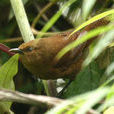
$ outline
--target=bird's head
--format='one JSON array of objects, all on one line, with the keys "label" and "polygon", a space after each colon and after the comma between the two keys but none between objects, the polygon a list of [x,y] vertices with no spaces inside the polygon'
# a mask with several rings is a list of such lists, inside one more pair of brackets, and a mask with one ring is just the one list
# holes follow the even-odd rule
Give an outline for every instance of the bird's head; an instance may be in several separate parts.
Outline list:
[{"label": "bird's head", "polygon": [[9,51],[13,52],[18,53],[20,54],[20,58],[23,64],[32,64],[41,63],[44,61],[42,60],[46,60],[43,58],[47,55],[45,54],[48,54],[46,49],[45,48],[45,44],[43,43],[46,43],[42,40],[38,39],[34,40],[33,40],[26,43],[21,44],[18,48],[14,48]]}]

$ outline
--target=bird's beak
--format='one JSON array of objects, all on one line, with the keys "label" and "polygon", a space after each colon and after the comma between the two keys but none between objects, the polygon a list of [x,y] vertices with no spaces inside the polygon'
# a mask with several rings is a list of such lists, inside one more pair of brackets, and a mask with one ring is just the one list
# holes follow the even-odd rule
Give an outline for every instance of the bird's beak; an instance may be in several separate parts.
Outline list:
[{"label": "bird's beak", "polygon": [[22,54],[24,54],[22,50],[18,48],[14,48],[9,50],[11,52]]}]

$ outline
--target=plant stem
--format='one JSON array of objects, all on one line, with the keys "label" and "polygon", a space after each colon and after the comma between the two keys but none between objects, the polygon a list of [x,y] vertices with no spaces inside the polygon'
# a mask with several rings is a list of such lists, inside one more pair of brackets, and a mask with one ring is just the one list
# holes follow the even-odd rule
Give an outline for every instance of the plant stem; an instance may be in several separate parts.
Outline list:
[{"label": "plant stem", "polygon": [[35,26],[42,15],[51,7],[59,0],[54,0],[56,1],[50,2],[39,12],[39,13],[34,20],[32,24],[32,28],[35,28]]},{"label": "plant stem", "polygon": [[34,37],[30,28],[30,26],[26,15],[22,1],[23,0],[10,0],[14,13],[19,27],[23,38],[24,42],[29,42],[30,40],[34,40]]}]

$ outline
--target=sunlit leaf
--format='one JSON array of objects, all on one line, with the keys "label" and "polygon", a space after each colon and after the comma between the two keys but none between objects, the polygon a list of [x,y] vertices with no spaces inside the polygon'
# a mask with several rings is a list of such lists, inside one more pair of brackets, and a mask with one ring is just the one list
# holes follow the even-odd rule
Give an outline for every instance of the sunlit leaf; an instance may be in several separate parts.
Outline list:
[{"label": "sunlit leaf", "polygon": [[[84,62],[84,66],[88,65],[88,64],[100,54],[112,41],[114,38],[114,30],[112,30],[110,31],[102,37],[95,47],[94,48],[93,50],[88,56]],[[114,29],[114,28],[113,27],[113,29]]]},{"label": "sunlit leaf", "polygon": [[112,62],[108,67],[106,70],[106,75],[110,76],[109,75],[113,72],[114,72],[114,62]]},{"label": "sunlit leaf", "polygon": [[[58,18],[62,15],[62,11],[63,12],[72,4],[78,0],[70,0],[66,2],[58,12],[57,10],[57,12],[48,22],[42,29],[41,32],[45,32],[51,28],[53,24],[58,20],[56,19],[60,19]],[[37,38],[38,37],[42,37],[42,35],[38,34]]]},{"label": "sunlit leaf", "polygon": [[105,110],[103,114],[113,114],[114,112],[114,106],[109,107],[107,110]]},{"label": "sunlit leaf", "polygon": [[[111,15],[112,16],[113,18],[114,15],[113,16],[112,15],[113,13],[114,14],[114,10],[114,9],[107,11],[93,17],[87,21],[82,24],[78,27],[71,33],[69,37],[76,32],[80,30],[86,26],[94,22],[107,16]],[[110,21],[110,18],[106,18],[109,19]]]},{"label": "sunlit leaf", "polygon": [[101,85],[101,87],[105,87],[107,85],[111,82],[114,81],[114,75],[112,76]]},{"label": "sunlit leaf", "polygon": [[108,91],[106,88],[102,88],[104,89],[99,89],[95,91],[94,91],[93,95],[91,92],[89,96],[89,97],[82,107],[77,111],[75,112],[78,114],[84,114],[96,104],[105,97]]},{"label": "sunlit leaf", "polygon": [[[13,81],[13,78],[16,74],[18,70],[18,61],[19,55],[17,54],[15,55],[7,61],[4,65],[0,67],[0,89],[4,88],[7,89],[14,90],[15,88]],[[0,113],[3,114],[5,113],[3,112],[9,112],[10,111],[10,107],[12,103],[10,102],[0,102]]]},{"label": "sunlit leaf", "polygon": [[66,113],[70,114],[71,112],[73,113],[80,114],[84,114],[96,104],[105,97],[107,93],[109,90],[109,88],[101,88],[103,89],[98,89],[84,94],[80,95],[77,96],[70,99],[69,99],[56,107],[47,112],[46,114],[59,114]]},{"label": "sunlit leaf", "polygon": [[110,89],[108,93],[107,94],[106,100],[104,102],[98,109],[99,112],[100,110],[100,112],[104,110],[109,107],[114,105],[114,83],[111,88],[110,86]]},{"label": "sunlit leaf", "polygon": [[59,59],[66,53],[77,46],[90,39],[98,35],[108,31],[112,29],[114,29],[114,26],[113,25],[109,25],[107,26],[99,27],[90,31],[85,35],[81,37],[81,38],[76,40],[68,45],[64,48],[57,54],[56,58]]},{"label": "sunlit leaf", "polygon": [[90,12],[96,2],[96,0],[83,0],[82,11],[82,15],[84,20],[86,20],[86,19]]}]

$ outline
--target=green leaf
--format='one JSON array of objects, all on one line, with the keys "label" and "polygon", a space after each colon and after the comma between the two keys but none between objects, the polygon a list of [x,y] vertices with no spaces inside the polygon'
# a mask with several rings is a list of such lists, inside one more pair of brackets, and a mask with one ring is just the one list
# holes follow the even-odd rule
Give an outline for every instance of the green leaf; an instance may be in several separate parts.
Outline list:
[{"label": "green leaf", "polygon": [[76,95],[84,93],[91,90],[95,89],[100,85],[100,81],[102,72],[101,72],[99,67],[97,63],[98,62],[92,62],[89,66],[85,68],[77,75],[76,74],[76,79],[71,83],[64,94],[64,98],[68,98]]},{"label": "green leaf", "polygon": [[[50,29],[53,25],[59,18],[62,14],[62,12],[63,12],[72,4],[78,0],[69,0],[69,1],[65,3],[59,11],[57,11],[57,12],[48,22],[42,29],[41,32],[45,32]],[[37,38],[40,37],[42,37],[44,35],[42,34],[43,35],[39,34],[38,33]]]},{"label": "green leaf", "polygon": [[113,114],[114,112],[114,106],[112,106],[110,107],[103,112],[103,114]]},{"label": "green leaf", "polygon": [[13,85],[12,87],[13,76],[16,75],[16,74],[18,70],[18,61],[19,55],[17,54],[15,55],[11,58],[1,67],[0,68],[0,88],[14,89]]},{"label": "green leaf", "polygon": [[[111,106],[114,106],[114,83],[110,88],[109,92],[108,92],[105,102],[98,108],[98,112],[99,110],[100,112]],[[114,79],[114,76],[113,77]]]},{"label": "green leaf", "polygon": [[86,112],[94,106],[106,96],[107,92],[109,92],[109,88],[105,88],[107,87],[103,88],[100,88],[90,92],[80,95],[74,97],[70,99],[68,99],[64,102],[56,107],[47,112],[46,114],[63,114],[61,113],[65,114],[63,113],[68,114],[75,114],[73,113],[78,114],[86,114]]},{"label": "green leaf", "polygon": [[112,99],[110,98],[114,97],[114,83],[110,89],[110,91],[107,96],[107,100]]},{"label": "green leaf", "polygon": [[113,81],[114,81],[114,75],[112,76],[101,85],[101,87],[105,87],[106,86]]},{"label": "green leaf", "polygon": [[108,76],[113,73],[114,73],[114,62],[113,62],[107,67],[106,71],[106,75],[108,75]]},{"label": "green leaf", "polygon": [[86,19],[94,5],[95,5],[96,1],[97,0],[83,0],[82,11],[82,15],[84,20],[86,20]]},{"label": "green leaf", "polygon": [[89,109],[90,109],[103,99],[106,95],[109,90],[108,89],[110,88],[101,88],[103,89],[98,89],[92,93],[91,91],[89,97],[86,101],[81,107],[80,109],[75,112],[78,114],[86,114]]},{"label": "green leaf", "polygon": [[[4,88],[7,89],[14,90],[15,89],[14,85],[13,78],[16,74],[18,70],[18,61],[19,55],[17,54],[15,55],[11,58],[1,67],[0,68],[0,89]],[[5,112],[9,112],[10,111],[10,107],[12,103],[10,102],[0,102],[0,113],[3,114]]]},{"label": "green leaf", "polygon": [[114,26],[112,25],[107,25],[109,26],[105,26],[99,27],[90,31],[85,35],[81,37],[81,38],[76,40],[68,45],[64,48],[57,54],[56,58],[59,59],[66,53],[72,49],[76,47],[86,41],[98,35],[108,31],[112,29],[114,29]]},{"label": "green leaf", "polygon": [[[103,36],[94,48],[92,52],[90,53],[89,54],[85,61],[84,62],[84,66],[88,65],[88,64],[100,54],[112,41],[114,38],[114,30],[112,30],[110,31]],[[114,28],[113,27],[113,29],[114,29]]]},{"label": "green leaf", "polygon": [[[94,22],[103,18],[107,16],[109,16],[109,18],[106,18],[110,20],[113,19],[114,17],[114,9],[107,11],[93,17],[87,21],[82,24],[73,31],[69,36],[69,37],[76,32],[80,30],[86,26]],[[110,18],[111,15],[111,19]]]}]

